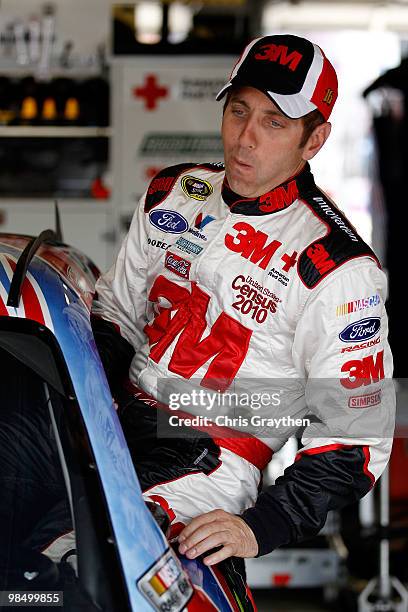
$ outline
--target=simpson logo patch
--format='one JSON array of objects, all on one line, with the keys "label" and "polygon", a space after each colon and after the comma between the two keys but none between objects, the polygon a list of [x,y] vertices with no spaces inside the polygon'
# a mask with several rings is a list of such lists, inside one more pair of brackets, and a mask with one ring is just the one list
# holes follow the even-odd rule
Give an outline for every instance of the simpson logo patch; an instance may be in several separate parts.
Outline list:
[{"label": "simpson logo patch", "polygon": [[181,185],[182,189],[187,196],[191,198],[199,201],[203,201],[209,196],[213,193],[213,189],[212,185],[208,182],[189,175],[186,176],[181,179]]},{"label": "simpson logo patch", "polygon": [[348,406],[351,408],[365,408],[375,406],[381,404],[381,389],[372,393],[364,395],[354,396],[350,397],[348,401]]}]

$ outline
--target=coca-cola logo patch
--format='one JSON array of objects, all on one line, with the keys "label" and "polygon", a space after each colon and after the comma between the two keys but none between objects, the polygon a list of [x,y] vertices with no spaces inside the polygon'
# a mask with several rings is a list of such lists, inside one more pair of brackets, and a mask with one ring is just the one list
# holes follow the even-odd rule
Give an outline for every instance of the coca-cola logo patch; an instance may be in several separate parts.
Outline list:
[{"label": "coca-cola logo patch", "polygon": [[191,266],[191,262],[190,261],[171,252],[168,252],[165,257],[165,267],[182,278],[189,279],[189,275]]}]

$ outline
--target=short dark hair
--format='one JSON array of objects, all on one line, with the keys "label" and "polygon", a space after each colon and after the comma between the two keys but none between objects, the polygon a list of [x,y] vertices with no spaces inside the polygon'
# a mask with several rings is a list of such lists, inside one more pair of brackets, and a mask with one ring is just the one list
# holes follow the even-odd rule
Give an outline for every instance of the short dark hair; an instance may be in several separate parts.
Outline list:
[{"label": "short dark hair", "polygon": [[[303,125],[303,131],[301,141],[298,148],[304,147],[315,128],[325,122],[325,120],[321,112],[317,108],[301,118]],[[231,87],[227,94],[226,99],[223,106],[223,114],[224,114],[232,94],[237,88]]]},{"label": "short dark hair", "polygon": [[303,123],[303,132],[299,148],[301,148],[305,146],[310,136],[316,127],[326,122],[321,112],[317,108],[301,118]]}]

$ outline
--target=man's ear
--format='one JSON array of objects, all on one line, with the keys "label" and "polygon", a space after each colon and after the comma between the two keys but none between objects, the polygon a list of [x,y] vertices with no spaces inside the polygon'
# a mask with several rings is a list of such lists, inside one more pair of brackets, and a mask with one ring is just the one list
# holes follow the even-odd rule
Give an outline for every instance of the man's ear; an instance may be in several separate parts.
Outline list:
[{"label": "man's ear", "polygon": [[313,158],[319,151],[323,146],[330,134],[331,130],[331,125],[328,121],[319,125],[314,129],[304,147],[302,154],[302,158],[307,161]]}]

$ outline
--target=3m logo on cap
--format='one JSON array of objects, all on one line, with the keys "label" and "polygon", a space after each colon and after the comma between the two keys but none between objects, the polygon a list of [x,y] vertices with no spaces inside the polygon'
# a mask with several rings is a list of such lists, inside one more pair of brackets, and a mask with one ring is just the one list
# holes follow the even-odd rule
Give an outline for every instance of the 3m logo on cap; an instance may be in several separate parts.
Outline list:
[{"label": "3m logo on cap", "polygon": [[275,62],[279,61],[280,65],[287,65],[291,71],[295,71],[303,57],[303,55],[297,51],[293,51],[288,54],[289,50],[287,46],[281,45],[269,44],[261,47],[260,52],[254,55],[256,60],[267,60]]},{"label": "3m logo on cap", "polygon": [[333,101],[334,97],[334,92],[332,89],[328,88],[327,87],[325,94],[322,101],[329,105],[331,105]]}]

